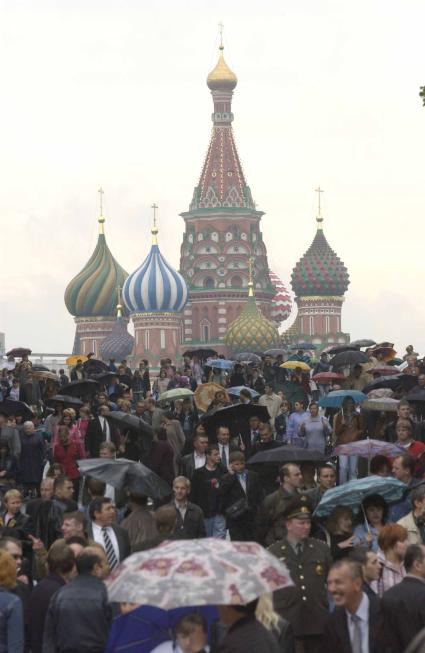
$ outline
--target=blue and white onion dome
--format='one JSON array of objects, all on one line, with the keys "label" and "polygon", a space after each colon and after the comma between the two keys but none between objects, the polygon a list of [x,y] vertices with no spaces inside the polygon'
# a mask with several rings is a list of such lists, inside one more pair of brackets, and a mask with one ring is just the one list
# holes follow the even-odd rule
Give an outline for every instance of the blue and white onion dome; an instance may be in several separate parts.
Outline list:
[{"label": "blue and white onion dome", "polygon": [[157,235],[158,231],[155,226],[151,231],[153,237],[151,250],[144,262],[126,279],[123,288],[123,300],[130,313],[156,313],[181,312],[188,300],[188,289],[185,281],[181,274],[168,264],[161,254],[157,242]]}]

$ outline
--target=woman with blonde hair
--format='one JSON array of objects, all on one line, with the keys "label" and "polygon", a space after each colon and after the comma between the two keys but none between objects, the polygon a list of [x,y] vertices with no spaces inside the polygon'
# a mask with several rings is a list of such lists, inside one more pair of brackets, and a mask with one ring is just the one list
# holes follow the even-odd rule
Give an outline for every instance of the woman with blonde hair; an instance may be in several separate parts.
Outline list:
[{"label": "woman with blonde hair", "polygon": [[23,653],[24,647],[24,625],[22,603],[19,597],[12,593],[17,583],[17,577],[16,564],[11,554],[4,550],[0,550],[0,653]]},{"label": "woman with blonde hair", "polygon": [[295,642],[292,629],[290,623],[279,615],[274,609],[272,593],[268,593],[260,596],[258,601],[255,613],[256,619],[268,630],[276,637],[280,649],[282,653],[295,653]]}]

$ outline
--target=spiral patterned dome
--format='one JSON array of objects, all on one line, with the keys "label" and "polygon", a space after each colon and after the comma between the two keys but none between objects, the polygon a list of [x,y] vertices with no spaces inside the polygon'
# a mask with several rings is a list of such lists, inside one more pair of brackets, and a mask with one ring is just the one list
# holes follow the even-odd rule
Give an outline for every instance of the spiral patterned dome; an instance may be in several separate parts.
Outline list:
[{"label": "spiral patterned dome", "polygon": [[297,297],[306,296],[343,296],[347,289],[349,284],[349,277],[348,272],[343,263],[329,245],[322,230],[319,225],[315,238],[307,251],[296,265],[292,273],[291,282],[292,288]]},{"label": "spiral patterned dome", "polygon": [[107,361],[113,358],[114,359],[120,361],[130,355],[133,350],[134,344],[134,337],[128,333],[126,323],[121,314],[122,307],[118,306],[118,314],[115,326],[102,343],[100,347],[100,353],[102,360]]},{"label": "spiral patterned dome", "polygon": [[188,289],[182,275],[169,265],[160,252],[156,239],[157,229],[152,229],[153,242],[150,252],[144,262],[125,281],[123,289],[123,300],[130,313],[157,312],[181,312],[188,300]]},{"label": "spiral patterned dome", "polygon": [[116,313],[116,287],[122,287],[128,274],[118,263],[111,254],[103,232],[103,223],[101,229],[95,250],[84,268],[71,280],[66,289],[64,298],[67,309],[74,317],[113,317]]},{"label": "spiral patterned dome", "polygon": [[229,326],[225,336],[225,343],[233,353],[248,352],[262,352],[268,349],[279,346],[279,334],[276,325],[272,322],[266,319],[258,308],[251,288],[250,288],[248,300],[241,314]]},{"label": "spiral patterned dome", "polygon": [[271,283],[275,286],[276,292],[273,302],[273,306],[271,312],[272,321],[278,326],[289,317],[292,309],[292,300],[286,288],[278,276],[273,272],[269,270],[269,278]]}]

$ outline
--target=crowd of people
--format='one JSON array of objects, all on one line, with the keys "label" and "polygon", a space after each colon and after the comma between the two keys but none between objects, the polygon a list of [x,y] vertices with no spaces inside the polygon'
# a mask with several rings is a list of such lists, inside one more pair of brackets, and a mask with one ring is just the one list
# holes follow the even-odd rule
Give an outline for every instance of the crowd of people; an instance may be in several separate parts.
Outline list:
[{"label": "crowd of people", "polygon": [[[151,550],[166,541],[209,537],[259,543],[286,564],[294,584],[244,606],[226,606],[212,632],[199,613],[185,615],[175,628],[172,642],[160,645],[155,652],[199,653],[210,650],[222,653],[326,653],[404,653],[425,627],[425,423],[425,364],[410,347],[391,373],[390,342],[365,350],[363,363],[334,367],[325,351],[312,363],[307,348],[261,356],[253,354],[245,361],[228,361],[212,352],[206,361],[201,352],[186,355],[178,366],[169,359],[162,360],[159,372],[153,374],[144,360],[132,371],[127,361],[102,363],[91,356],[58,373],[36,367],[26,354],[17,362],[9,356],[0,377],[0,653],[101,653],[107,649],[112,619],[132,606],[110,604],[104,582],[131,553]],[[122,458],[141,463],[169,485],[169,493],[158,499],[81,473],[80,461],[98,458],[111,461]],[[320,503],[336,489],[367,476],[397,479],[404,492],[394,501],[371,489],[356,502],[337,503],[325,516],[320,516]],[[355,453],[337,453],[340,445],[355,445],[367,439],[378,442],[376,455],[363,458]],[[393,446],[392,453],[380,453],[379,444]],[[129,415],[138,419],[130,427],[125,420]],[[256,462],[256,457],[266,454],[268,462]],[[339,402],[325,401],[339,396]]]}]

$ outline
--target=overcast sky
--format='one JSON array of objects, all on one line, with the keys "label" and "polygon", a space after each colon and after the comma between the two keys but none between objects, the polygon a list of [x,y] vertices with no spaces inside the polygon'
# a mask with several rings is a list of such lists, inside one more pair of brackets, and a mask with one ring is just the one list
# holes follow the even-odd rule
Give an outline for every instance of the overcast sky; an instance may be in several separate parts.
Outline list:
[{"label": "overcast sky", "polygon": [[316,186],[323,187],[324,229],[329,242],[349,269],[351,281],[343,311],[343,329],[355,337],[393,340],[399,349],[410,343],[425,354],[423,283],[425,199],[425,112],[418,94],[425,81],[424,0],[263,0],[141,1],[121,0],[0,0],[0,131],[0,218],[1,222],[0,331],[6,332],[6,346],[30,346],[34,351],[71,352],[75,326],[62,301],[66,285],[88,260],[97,239],[98,187],[105,189],[106,236],[113,254],[129,273],[145,258],[150,244],[151,203],[159,204],[160,250],[177,268],[183,223],[178,213],[187,210],[210,138],[212,101],[204,80],[217,59],[217,23],[225,22],[225,59],[239,77],[233,103],[235,136],[245,173],[258,208],[266,212],[261,224],[271,267],[289,287],[290,272],[315,235]]}]

